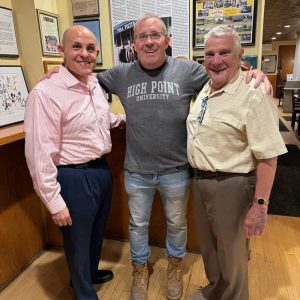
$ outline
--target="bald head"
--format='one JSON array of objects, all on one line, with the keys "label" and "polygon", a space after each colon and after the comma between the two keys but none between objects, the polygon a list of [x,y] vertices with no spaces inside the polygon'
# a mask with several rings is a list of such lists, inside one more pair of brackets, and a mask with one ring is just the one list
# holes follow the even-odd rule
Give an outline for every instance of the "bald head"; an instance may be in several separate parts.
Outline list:
[{"label": "bald head", "polygon": [[69,41],[70,36],[83,35],[89,36],[95,40],[96,43],[96,38],[94,34],[86,27],[81,25],[75,25],[73,26],[72,26],[66,30],[65,31],[63,35],[62,42],[62,46],[63,44],[64,48]]}]

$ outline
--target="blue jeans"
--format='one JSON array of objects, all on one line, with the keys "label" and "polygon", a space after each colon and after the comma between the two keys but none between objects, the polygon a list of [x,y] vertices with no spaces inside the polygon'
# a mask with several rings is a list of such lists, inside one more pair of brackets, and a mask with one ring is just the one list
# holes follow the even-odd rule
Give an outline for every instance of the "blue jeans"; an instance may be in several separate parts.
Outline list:
[{"label": "blue jeans", "polygon": [[167,222],[167,238],[166,242],[167,256],[184,257],[186,250],[187,231],[186,216],[187,201],[191,179],[191,171],[187,169],[185,170],[177,170],[172,173],[156,172],[151,174],[133,173],[125,170],[125,186],[129,199],[130,220],[129,229],[129,234],[131,250],[131,259],[136,263],[142,264],[146,262],[151,253],[148,241],[148,230],[154,194],[157,189],[160,193]]}]

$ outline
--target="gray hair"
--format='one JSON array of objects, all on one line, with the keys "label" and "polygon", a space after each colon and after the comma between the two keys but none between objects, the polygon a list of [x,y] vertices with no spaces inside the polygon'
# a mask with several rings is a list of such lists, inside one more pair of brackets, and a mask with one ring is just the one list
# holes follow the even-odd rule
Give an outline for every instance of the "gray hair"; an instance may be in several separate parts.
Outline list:
[{"label": "gray hair", "polygon": [[146,13],[138,18],[134,26],[134,35],[136,34],[136,30],[137,26],[139,23],[147,20],[153,18],[157,19],[160,23],[162,31],[166,36],[167,32],[166,26],[162,19],[157,15],[153,13]]},{"label": "gray hair", "polygon": [[225,35],[232,36],[234,41],[234,43],[236,50],[240,50],[241,48],[240,38],[238,34],[235,29],[226,25],[220,25],[213,27],[204,37],[204,44],[206,45],[208,39],[212,37],[221,37]]}]

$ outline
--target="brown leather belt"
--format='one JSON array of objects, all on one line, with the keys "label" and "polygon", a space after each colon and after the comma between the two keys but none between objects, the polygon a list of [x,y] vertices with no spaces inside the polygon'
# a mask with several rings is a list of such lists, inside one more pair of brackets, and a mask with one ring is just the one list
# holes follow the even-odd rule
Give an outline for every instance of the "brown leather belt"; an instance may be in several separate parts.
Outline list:
[{"label": "brown leather belt", "polygon": [[226,176],[241,175],[253,175],[255,174],[255,170],[251,171],[250,172],[245,174],[243,173],[234,173],[217,171],[213,172],[214,171],[208,171],[196,169],[194,169],[194,175],[195,179],[204,179],[218,177]]}]

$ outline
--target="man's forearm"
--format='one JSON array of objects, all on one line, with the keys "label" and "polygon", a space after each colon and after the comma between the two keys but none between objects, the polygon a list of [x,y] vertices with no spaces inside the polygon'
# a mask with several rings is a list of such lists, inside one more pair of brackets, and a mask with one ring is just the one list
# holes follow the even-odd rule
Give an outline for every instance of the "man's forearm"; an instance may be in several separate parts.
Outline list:
[{"label": "man's forearm", "polygon": [[256,186],[255,193],[255,198],[261,197],[265,199],[269,199],[274,180],[277,164],[277,157],[273,157],[275,158],[266,159],[262,159],[258,161],[257,172]]}]

